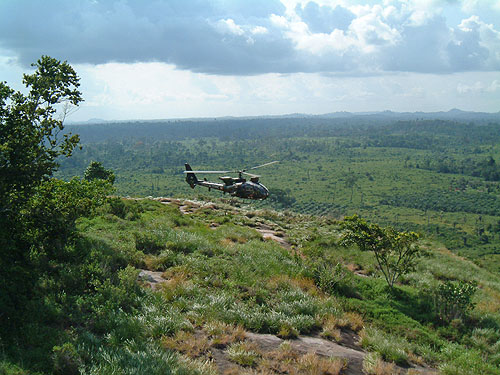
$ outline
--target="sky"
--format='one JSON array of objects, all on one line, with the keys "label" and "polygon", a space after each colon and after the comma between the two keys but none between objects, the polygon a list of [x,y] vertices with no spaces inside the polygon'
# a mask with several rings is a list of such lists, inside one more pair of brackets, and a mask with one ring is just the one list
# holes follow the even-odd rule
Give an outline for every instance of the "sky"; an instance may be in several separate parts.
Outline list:
[{"label": "sky", "polygon": [[68,61],[80,76],[84,101],[68,120],[85,121],[92,119],[117,120],[272,115],[296,113],[319,114],[341,111],[357,112],[378,111],[445,111],[455,108],[471,111],[500,112],[500,0],[156,0],[0,0],[0,80],[22,91],[22,74],[30,71],[30,64],[45,55]]}]

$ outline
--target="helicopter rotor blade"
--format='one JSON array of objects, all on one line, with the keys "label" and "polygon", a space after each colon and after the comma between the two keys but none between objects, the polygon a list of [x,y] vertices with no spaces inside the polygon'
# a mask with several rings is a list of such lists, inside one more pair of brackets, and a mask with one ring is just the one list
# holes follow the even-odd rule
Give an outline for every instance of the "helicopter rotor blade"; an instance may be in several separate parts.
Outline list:
[{"label": "helicopter rotor blade", "polygon": [[274,161],[270,162],[260,165],[250,168],[244,170],[244,171],[249,170],[250,170],[262,167],[273,164],[280,162],[278,161]]},{"label": "helicopter rotor blade", "polygon": [[188,174],[198,173],[201,174],[205,173],[212,174],[218,174],[231,173],[234,171],[183,171],[183,173]]},{"label": "helicopter rotor blade", "polygon": [[[244,173],[248,170],[252,170],[258,168],[259,168],[273,164],[280,162],[278,161],[273,161],[264,164],[245,169],[239,170],[234,170],[214,171],[204,171],[200,170],[194,171],[183,171],[184,174],[192,174],[196,173],[203,174],[215,174],[236,173]],[[260,177],[260,176],[249,174],[251,173],[245,173],[248,175],[252,177]]]}]

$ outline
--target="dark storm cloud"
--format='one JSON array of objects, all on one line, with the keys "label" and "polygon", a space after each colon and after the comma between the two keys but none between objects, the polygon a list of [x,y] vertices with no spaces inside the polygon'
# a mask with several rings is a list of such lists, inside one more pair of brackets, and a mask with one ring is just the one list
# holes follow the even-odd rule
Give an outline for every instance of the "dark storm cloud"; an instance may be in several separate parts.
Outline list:
[{"label": "dark storm cloud", "polygon": [[36,60],[42,54],[47,54],[76,63],[86,63],[95,64],[109,62],[162,61],[195,71],[225,74],[252,74],[270,71],[294,71],[298,69],[298,60],[291,41],[285,39],[278,33],[252,34],[250,29],[245,35],[234,35],[221,33],[217,26],[221,20],[232,18],[237,23],[251,22],[251,26],[271,27],[269,20],[270,14],[283,14],[284,8],[280,2],[271,0],[243,1],[160,0],[147,2],[138,0],[119,1],[59,0],[34,1],[30,0],[7,0],[0,3],[0,46],[16,53],[23,64],[28,64]]},{"label": "dark storm cloud", "polygon": [[[308,28],[293,27],[293,20],[285,16],[284,6],[277,0],[150,0],[0,0],[0,47],[15,54],[25,66],[46,54],[75,63],[137,62],[158,61],[174,64],[179,68],[203,73],[246,75],[273,72],[283,73],[304,72],[341,72],[354,75],[369,71],[450,72],[468,70],[498,70],[500,38],[494,29],[488,31],[494,43],[487,47],[482,39],[485,24],[473,18],[462,28],[450,29],[442,17],[436,16],[416,25],[408,20],[411,14],[401,16],[403,7],[399,8],[400,16],[391,21],[375,11],[369,16],[356,16],[347,8],[320,6],[312,1],[296,8],[297,16]],[[276,16],[285,17],[276,23]]]}]

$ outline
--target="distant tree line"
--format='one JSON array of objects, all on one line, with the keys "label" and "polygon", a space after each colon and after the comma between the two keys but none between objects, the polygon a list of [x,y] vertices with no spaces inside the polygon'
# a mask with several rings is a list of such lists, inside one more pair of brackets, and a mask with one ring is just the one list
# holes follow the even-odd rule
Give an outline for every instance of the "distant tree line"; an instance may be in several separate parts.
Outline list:
[{"label": "distant tree line", "polygon": [[441,173],[448,173],[459,174],[482,178],[488,181],[500,181],[500,165],[497,164],[495,159],[491,156],[478,160],[474,160],[470,158],[459,160],[446,156],[442,158],[434,159],[426,158],[425,161],[417,166],[423,169],[432,170]]},{"label": "distant tree line", "polygon": [[214,138],[224,141],[267,139],[340,137],[345,138],[354,138],[369,145],[391,147],[429,148],[433,145],[452,144],[460,145],[494,143],[500,141],[500,123],[493,122],[486,124],[445,120],[421,120],[401,121],[373,116],[342,118],[307,117],[287,118],[261,118],[243,119],[245,118],[210,120],[182,120],[142,121],[68,126],[68,131],[76,132],[80,135],[82,143],[98,143],[109,140],[118,141],[142,140],[155,141],[179,141],[189,139],[201,139]]}]

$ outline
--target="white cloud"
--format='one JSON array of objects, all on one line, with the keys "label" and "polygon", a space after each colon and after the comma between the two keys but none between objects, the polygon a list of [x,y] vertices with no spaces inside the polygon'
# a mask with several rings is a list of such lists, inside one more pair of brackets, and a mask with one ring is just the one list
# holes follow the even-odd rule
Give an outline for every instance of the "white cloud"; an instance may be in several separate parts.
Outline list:
[{"label": "white cloud", "polygon": [[337,111],[370,111],[387,109],[397,111],[431,111],[446,110],[456,107],[467,110],[498,112],[500,99],[500,82],[494,72],[479,72],[444,75],[405,73],[387,74],[379,76],[352,77],[327,76],[315,73],[296,73],[284,75],[275,73],[251,76],[218,76],[179,70],[172,65],[160,63],[147,63],[125,64],[111,63],[95,66],[87,65],[75,67],[82,78],[82,89],[85,100],[80,109],[70,120],[85,120],[92,117],[111,119],[145,119],[187,117],[211,117],[296,113],[325,113]]},{"label": "white cloud", "polygon": [[390,45],[394,45],[402,38],[398,30],[387,25],[380,16],[381,10],[379,7],[374,7],[371,12],[359,17],[352,22],[349,30],[354,34],[356,39],[360,42],[360,48],[365,52],[373,52],[380,45],[388,44]]},{"label": "white cloud", "polygon": [[[365,0],[295,0],[213,1],[196,0],[143,2],[138,0],[109,0],[101,2],[53,0],[38,2],[31,0],[0,1],[0,46],[13,52],[26,67],[43,53],[75,63],[104,64],[110,62],[132,63],[157,61],[173,65],[180,69],[213,74],[236,75],[256,75],[269,73],[320,72],[355,75],[395,71],[448,73],[464,71],[498,71],[500,67],[500,19],[491,21],[494,10],[492,3],[467,0],[387,0],[376,2]],[[462,13],[472,8],[479,13]],[[453,23],[447,16],[452,13]]]},{"label": "white cloud", "polygon": [[226,19],[222,20],[218,20],[217,27],[221,32],[242,36],[240,35],[244,35],[244,31],[240,26],[235,23],[233,19]]},{"label": "white cloud", "polygon": [[483,83],[479,81],[477,81],[470,85],[459,83],[457,86],[457,92],[460,94],[467,94],[473,92],[479,92],[484,91],[485,87]]},{"label": "white cloud", "polygon": [[262,26],[256,26],[251,29],[251,33],[255,35],[262,34],[267,34],[269,32],[268,29]]}]

